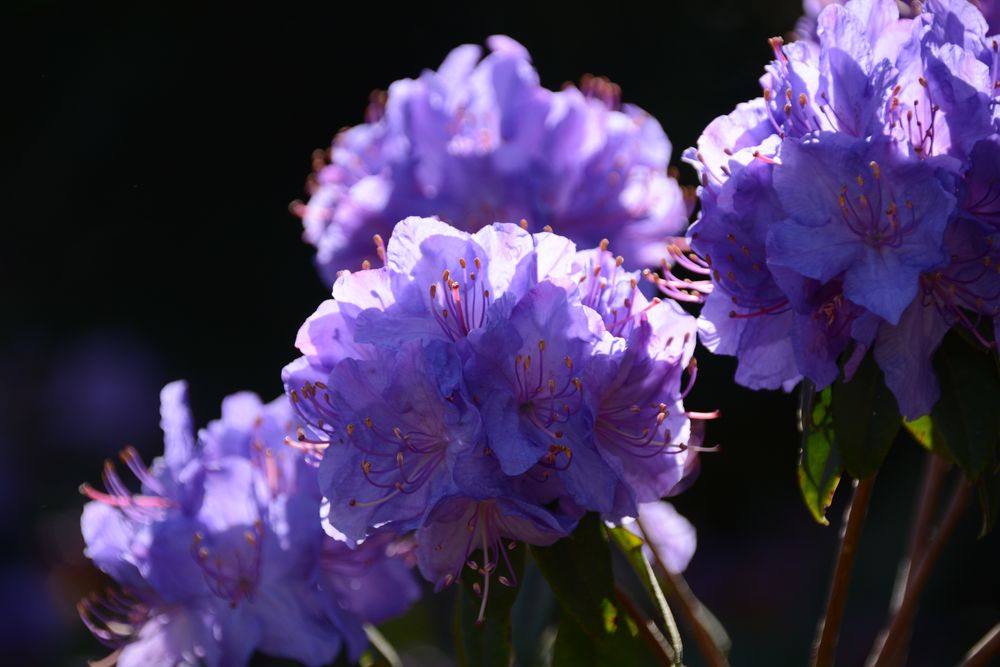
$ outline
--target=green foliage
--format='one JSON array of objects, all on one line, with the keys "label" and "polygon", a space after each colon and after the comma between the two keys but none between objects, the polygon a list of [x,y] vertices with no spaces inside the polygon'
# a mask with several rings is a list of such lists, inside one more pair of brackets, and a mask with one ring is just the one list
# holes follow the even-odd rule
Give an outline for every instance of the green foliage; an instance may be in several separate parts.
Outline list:
[{"label": "green foliage", "polygon": [[571,615],[564,612],[561,617],[553,651],[552,667],[598,667],[602,664],[599,655],[593,649],[593,642]]},{"label": "green foliage", "polygon": [[903,425],[913,438],[926,449],[932,453],[935,449],[935,435],[933,427],[933,423],[929,414],[912,421],[904,420]]},{"label": "green foliage", "polygon": [[663,621],[668,634],[667,638],[675,660],[675,664],[681,664],[683,655],[683,647],[676,623],[665,596],[653,571],[642,549],[644,541],[625,528],[618,527],[607,530],[611,539],[624,555],[654,603]]},{"label": "green foliage", "polygon": [[[456,654],[459,664],[463,667],[509,667],[513,662],[513,652],[511,636],[511,610],[519,591],[517,587],[508,587],[500,584],[496,571],[492,573],[484,620],[477,623],[482,599],[475,593],[474,586],[478,585],[482,591],[484,584],[482,574],[466,566],[457,585],[453,624]],[[519,544],[515,549],[507,552],[519,582],[523,577],[526,548]],[[482,565],[484,561],[480,550],[470,557]]]},{"label": "green foliage", "polygon": [[801,388],[800,416],[802,437],[798,470],[798,479],[801,493],[807,507],[816,521],[823,525],[829,525],[826,514],[839,483],[843,469],[838,450],[835,445],[835,437],[833,425],[832,390],[828,388],[817,394],[811,382],[803,381]]},{"label": "green foliage", "polygon": [[520,590],[511,612],[512,631],[515,656],[519,667],[534,667],[545,664],[543,658],[546,648],[547,629],[555,629],[556,599],[533,559],[529,558],[526,563],[524,577],[519,586]]},{"label": "green foliage", "polygon": [[[982,523],[980,537],[984,537],[991,532],[995,525],[997,517],[1000,512],[1000,476],[995,468],[991,473],[982,475],[978,482],[976,490],[982,517]],[[954,463],[954,459],[948,449],[944,446],[942,438],[930,416],[925,416],[911,422],[904,420],[904,426],[918,442],[930,452]]]},{"label": "green foliage", "polygon": [[624,611],[617,606],[609,545],[599,518],[595,513],[586,515],[571,535],[548,547],[532,547],[532,554],[560,604],[560,622],[553,655],[553,667],[601,665],[634,665],[640,660],[640,645],[635,636],[636,626],[627,622]]},{"label": "green foliage", "polygon": [[851,476],[857,479],[866,479],[874,476],[880,467],[902,425],[902,420],[895,398],[885,384],[882,372],[876,364],[873,355],[868,353],[849,382],[839,378],[832,386],[831,398],[836,444],[844,467]]},{"label": "green foliage", "polygon": [[996,467],[998,438],[1000,430],[1000,383],[992,357],[993,352],[976,349],[957,334],[949,333],[935,356],[934,363],[941,389],[941,397],[932,410],[933,423],[941,437],[942,445],[950,459],[957,463],[969,480],[976,481],[987,471]]}]

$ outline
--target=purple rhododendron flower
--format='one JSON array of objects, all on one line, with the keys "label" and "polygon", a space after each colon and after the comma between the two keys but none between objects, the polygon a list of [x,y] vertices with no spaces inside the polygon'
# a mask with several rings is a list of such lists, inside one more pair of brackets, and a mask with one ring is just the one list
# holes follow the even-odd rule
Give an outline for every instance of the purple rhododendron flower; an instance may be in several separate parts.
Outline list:
[{"label": "purple rhododendron flower", "polygon": [[570,240],[548,232],[532,234],[517,225],[496,223],[469,234],[438,220],[410,217],[398,224],[389,240],[384,268],[340,273],[332,295],[302,327],[296,342],[304,356],[286,367],[283,380],[304,425],[293,442],[318,459],[325,527],[353,544],[385,531],[416,532],[417,560],[424,575],[439,586],[453,582],[476,550],[483,552],[475,567],[484,577],[484,598],[495,570],[499,583],[514,584],[514,571],[502,569],[510,543],[548,544],[569,533],[584,511],[598,511],[613,519],[636,514],[638,504],[679,492],[693,476],[700,435],[691,422],[714,416],[687,412],[682,402],[694,379],[695,321],[671,301],[648,300],[637,287],[642,274],[623,269],[624,260],[609,253],[607,240],[594,249],[578,252]]},{"label": "purple rhododendron flower", "polygon": [[[797,23],[794,33],[795,39],[817,41],[816,25],[817,17],[826,6],[834,4],[846,5],[849,0],[803,0],[803,15]],[[1000,4],[995,0],[967,0],[970,4],[979,9],[988,25],[988,34],[992,35],[1000,32]],[[924,3],[913,0],[896,0],[896,5],[900,16],[911,18],[919,14],[923,8]]]},{"label": "purple rhododendron flower", "polygon": [[706,300],[699,322],[700,337],[710,350],[738,357],[737,381],[752,388],[791,388],[803,376],[822,388],[838,378],[845,353],[851,355],[843,370],[848,378],[863,354],[871,348],[906,418],[927,414],[939,395],[931,358],[950,326],[964,326],[986,346],[996,345],[979,332],[981,320],[998,318],[994,241],[997,215],[998,44],[986,36],[987,24],[979,10],[965,0],[930,0],[919,7],[902,7],[893,0],[854,0],[829,3],[815,16],[815,32],[790,45],[772,39],[776,57],[761,80],[762,96],[713,121],[685,157],[701,174],[702,212],[688,236],[693,255],[672,251],[682,265],[707,279],[684,284],[670,273],[658,283],[668,292]]},{"label": "purple rhododendron flower", "polygon": [[435,216],[471,233],[494,221],[527,219],[536,228],[550,225],[591,247],[605,237],[639,264],[649,265],[659,261],[662,240],[684,228],[690,210],[676,181],[666,175],[672,146],[657,121],[636,106],[621,103],[619,88],[601,77],[585,77],[579,88],[570,85],[559,91],[543,89],[526,49],[506,36],[493,36],[488,40],[489,52],[482,60],[480,46],[463,45],[450,52],[437,71],[425,70],[418,78],[395,81],[384,94],[374,96],[364,123],[339,133],[326,160],[320,159],[310,183],[310,200],[297,208],[303,218],[306,240],[317,247],[317,265],[325,279],[332,282],[341,268],[360,268],[363,260],[377,261],[373,235],[387,236],[396,222],[410,215]]},{"label": "purple rhododendron flower", "polygon": [[[315,470],[283,442],[293,428],[292,410],[284,398],[266,405],[249,392],[230,396],[223,402],[222,417],[195,436],[184,383],[167,384],[161,395],[165,453],[147,469],[131,447],[120,457],[143,486],[138,493],[129,490],[110,462],[104,468],[104,492],[84,484],[83,492],[93,500],[83,509],[82,528],[88,556],[120,586],[102,599],[95,596],[80,603],[81,616],[98,639],[117,651],[118,665],[245,665],[256,651],[317,666],[331,662],[343,648],[355,659],[367,644],[361,624],[402,613],[420,593],[394,538],[385,534],[354,548],[323,534],[317,522],[320,506]],[[386,580],[394,581],[392,595],[358,597],[357,587]]]},{"label": "purple rhododendron flower", "polygon": [[622,521],[622,525],[631,532],[644,540],[643,550],[650,563],[658,559],[669,572],[682,573],[687,567],[694,555],[697,543],[696,529],[672,504],[661,501],[640,504],[637,518],[628,517]]},{"label": "purple rhododendron flower", "polygon": [[774,185],[788,217],[770,227],[767,239],[768,265],[783,267],[824,284],[838,277],[843,282],[843,297],[895,325],[904,310],[917,294],[919,274],[942,264],[946,258],[943,246],[943,233],[956,203],[936,178],[933,167],[926,161],[896,165],[897,159],[887,141],[858,141],[840,134],[818,135],[807,141],[787,140],[782,147],[782,166],[774,172]]},{"label": "purple rhododendron flower", "polygon": [[1000,3],[996,0],[970,0],[979,8],[988,24],[988,34],[993,35],[1000,33]]}]

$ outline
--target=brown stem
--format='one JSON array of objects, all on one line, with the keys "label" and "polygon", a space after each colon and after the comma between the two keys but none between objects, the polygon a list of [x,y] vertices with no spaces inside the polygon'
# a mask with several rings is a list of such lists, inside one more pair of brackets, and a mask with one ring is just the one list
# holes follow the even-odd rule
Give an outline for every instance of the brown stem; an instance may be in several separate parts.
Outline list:
[{"label": "brown stem", "polygon": [[990,659],[1000,654],[1000,622],[985,634],[969,651],[964,658],[958,667],[986,667],[989,663]]},{"label": "brown stem", "polygon": [[703,620],[704,614],[703,606],[691,590],[683,576],[669,571],[657,560],[657,570],[662,579],[668,584],[666,593],[672,606],[678,610],[686,625],[691,632],[700,652],[710,667],[729,667],[729,661],[717,644],[716,639],[706,626]]},{"label": "brown stem", "polygon": [[918,499],[918,503],[912,527],[906,562],[901,566],[900,574],[904,576],[901,581],[897,578],[896,587],[893,593],[892,612],[896,612],[901,604],[905,589],[915,574],[914,564],[920,561],[930,540],[937,503],[950,464],[941,457],[928,452],[923,481]]},{"label": "brown stem", "polygon": [[813,651],[812,662],[813,667],[832,667],[836,646],[845,608],[849,583],[858,545],[871,497],[874,481],[873,477],[865,480],[855,481],[854,492],[850,503],[845,512],[837,557],[831,584],[826,611],[818,629],[818,637]]},{"label": "brown stem", "polygon": [[[915,573],[915,564],[921,560],[930,540],[941,491],[950,465],[945,459],[932,453],[928,453],[926,458],[922,483],[915,500],[916,507],[910,532],[910,539],[906,554],[900,562],[890,602],[890,616],[897,613],[903,600],[905,592]],[[893,665],[901,665],[905,657],[905,648],[909,642],[909,636],[902,643],[903,650],[897,652]]]},{"label": "brown stem", "polygon": [[918,606],[920,596],[939,557],[948,538],[958,523],[965,508],[969,497],[970,485],[963,480],[960,480],[940,525],[909,580],[899,608],[876,641],[866,663],[867,667],[886,667],[902,647],[904,641],[909,635]]},{"label": "brown stem", "polygon": [[665,667],[675,667],[681,664],[677,658],[673,649],[654,622],[646,617],[642,611],[624,590],[616,586],[615,593],[619,604],[634,622],[638,628],[640,634],[660,663]]}]

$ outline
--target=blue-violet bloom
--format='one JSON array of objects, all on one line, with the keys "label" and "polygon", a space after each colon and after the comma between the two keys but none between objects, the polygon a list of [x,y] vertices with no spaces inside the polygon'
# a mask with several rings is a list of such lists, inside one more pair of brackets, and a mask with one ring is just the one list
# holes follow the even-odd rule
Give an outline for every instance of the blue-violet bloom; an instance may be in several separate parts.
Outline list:
[{"label": "blue-violet bloom", "polygon": [[671,146],[659,123],[641,108],[621,102],[620,88],[601,77],[586,76],[579,87],[568,85],[558,92],[542,87],[527,50],[509,37],[489,37],[489,51],[484,58],[480,46],[464,44],[451,52],[436,71],[426,70],[416,79],[402,79],[390,85],[387,93],[373,94],[364,123],[340,132],[329,152],[316,157],[308,202],[292,207],[303,218],[305,239],[317,248],[316,262],[324,279],[332,283],[340,269],[360,269],[363,261],[381,265],[382,245],[372,243],[373,236],[387,237],[395,223],[409,215],[434,216],[470,233],[493,222],[525,219],[537,230],[549,225],[585,246],[595,246],[605,236],[615,247],[643,266],[657,263],[664,239],[683,230],[691,211],[676,181],[667,175]]},{"label": "blue-violet bloom", "polygon": [[[160,397],[165,453],[147,468],[133,448],[126,449],[120,458],[142,485],[138,493],[129,489],[109,461],[104,468],[104,492],[85,484],[81,489],[92,501],[83,509],[82,526],[87,555],[118,584],[103,597],[93,596],[80,603],[81,616],[97,638],[114,650],[119,667],[189,664],[246,665],[256,651],[317,666],[330,663],[343,648],[355,660],[367,644],[362,624],[402,614],[420,592],[407,567],[407,550],[388,534],[351,547],[324,534],[319,525],[320,500],[314,468],[283,442],[294,429],[293,413],[284,397],[266,405],[249,392],[230,396],[223,403],[222,416],[196,436],[182,381],[165,386]],[[393,581],[392,590],[374,596],[383,581]]]}]

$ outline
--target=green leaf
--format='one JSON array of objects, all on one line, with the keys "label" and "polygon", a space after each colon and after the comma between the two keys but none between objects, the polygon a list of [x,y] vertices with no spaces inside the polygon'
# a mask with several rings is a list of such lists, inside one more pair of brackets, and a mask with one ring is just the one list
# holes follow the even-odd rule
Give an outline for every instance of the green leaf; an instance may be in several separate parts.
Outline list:
[{"label": "green leaf", "polygon": [[676,622],[657,579],[642,549],[644,544],[643,540],[625,528],[617,527],[608,530],[609,536],[626,558],[653,601],[656,605],[667,631],[667,637],[677,665],[681,663],[683,652],[681,639]]},{"label": "green leaf", "polygon": [[517,599],[513,606],[511,614],[513,642],[518,667],[530,667],[541,664],[544,640],[548,628],[555,628],[556,601],[552,591],[532,559],[528,559]]},{"label": "green leaf", "polygon": [[836,445],[844,466],[849,474],[856,479],[866,479],[874,476],[880,467],[902,425],[902,420],[895,398],[885,385],[882,372],[876,364],[873,355],[868,353],[849,382],[837,379],[832,388],[833,427],[836,434]]},{"label": "green leaf", "polygon": [[604,600],[613,603],[615,595],[609,547],[598,514],[590,513],[583,518],[573,533],[548,547],[532,547],[532,555],[560,603],[575,617],[582,630],[595,640],[601,640],[606,634],[602,611]]},{"label": "green leaf", "polygon": [[554,649],[553,666],[626,664],[631,665],[640,664],[639,642],[633,635],[635,627],[616,603],[610,548],[598,515],[591,513],[584,517],[571,535],[547,547],[532,547],[532,554],[560,604],[560,623]]},{"label": "green leaf", "polygon": [[600,667],[602,658],[593,648],[593,642],[576,621],[572,615],[564,611],[559,622],[558,631],[553,649],[552,667]]},{"label": "green leaf", "polygon": [[934,443],[933,422],[929,414],[912,421],[909,421],[904,418],[903,424],[906,429],[914,438],[920,444],[929,451],[934,452]]},{"label": "green leaf", "polygon": [[[459,582],[455,585],[457,589],[453,622],[456,654],[459,664],[463,667],[508,667],[512,664],[511,609],[519,592],[519,588],[500,585],[497,571],[492,572],[483,622],[478,622],[482,599],[474,590],[475,584],[484,589],[483,574],[465,566]],[[523,577],[526,548],[520,545],[507,553],[516,577],[520,581]],[[470,556],[480,564],[484,563],[482,552],[478,551]]]},{"label": "green leaf", "polygon": [[843,468],[835,441],[833,425],[832,390],[828,388],[817,394],[811,382],[803,381],[801,391],[800,415],[802,437],[798,470],[798,480],[803,499],[814,519],[822,525],[829,525],[826,514],[839,483]]},{"label": "green leaf", "polygon": [[996,463],[998,431],[1000,427],[1000,411],[996,408],[1000,402],[1000,383],[989,352],[982,352],[974,348],[956,334],[949,333],[935,356],[934,363],[941,389],[941,397],[932,410],[933,422],[941,436],[943,447],[971,481],[975,481],[988,469]]},{"label": "green leaf", "polygon": [[955,462],[951,454],[944,445],[942,438],[933,421],[931,415],[925,415],[913,421],[908,421],[904,419],[903,426],[918,443],[931,453],[939,456],[951,463]]}]

